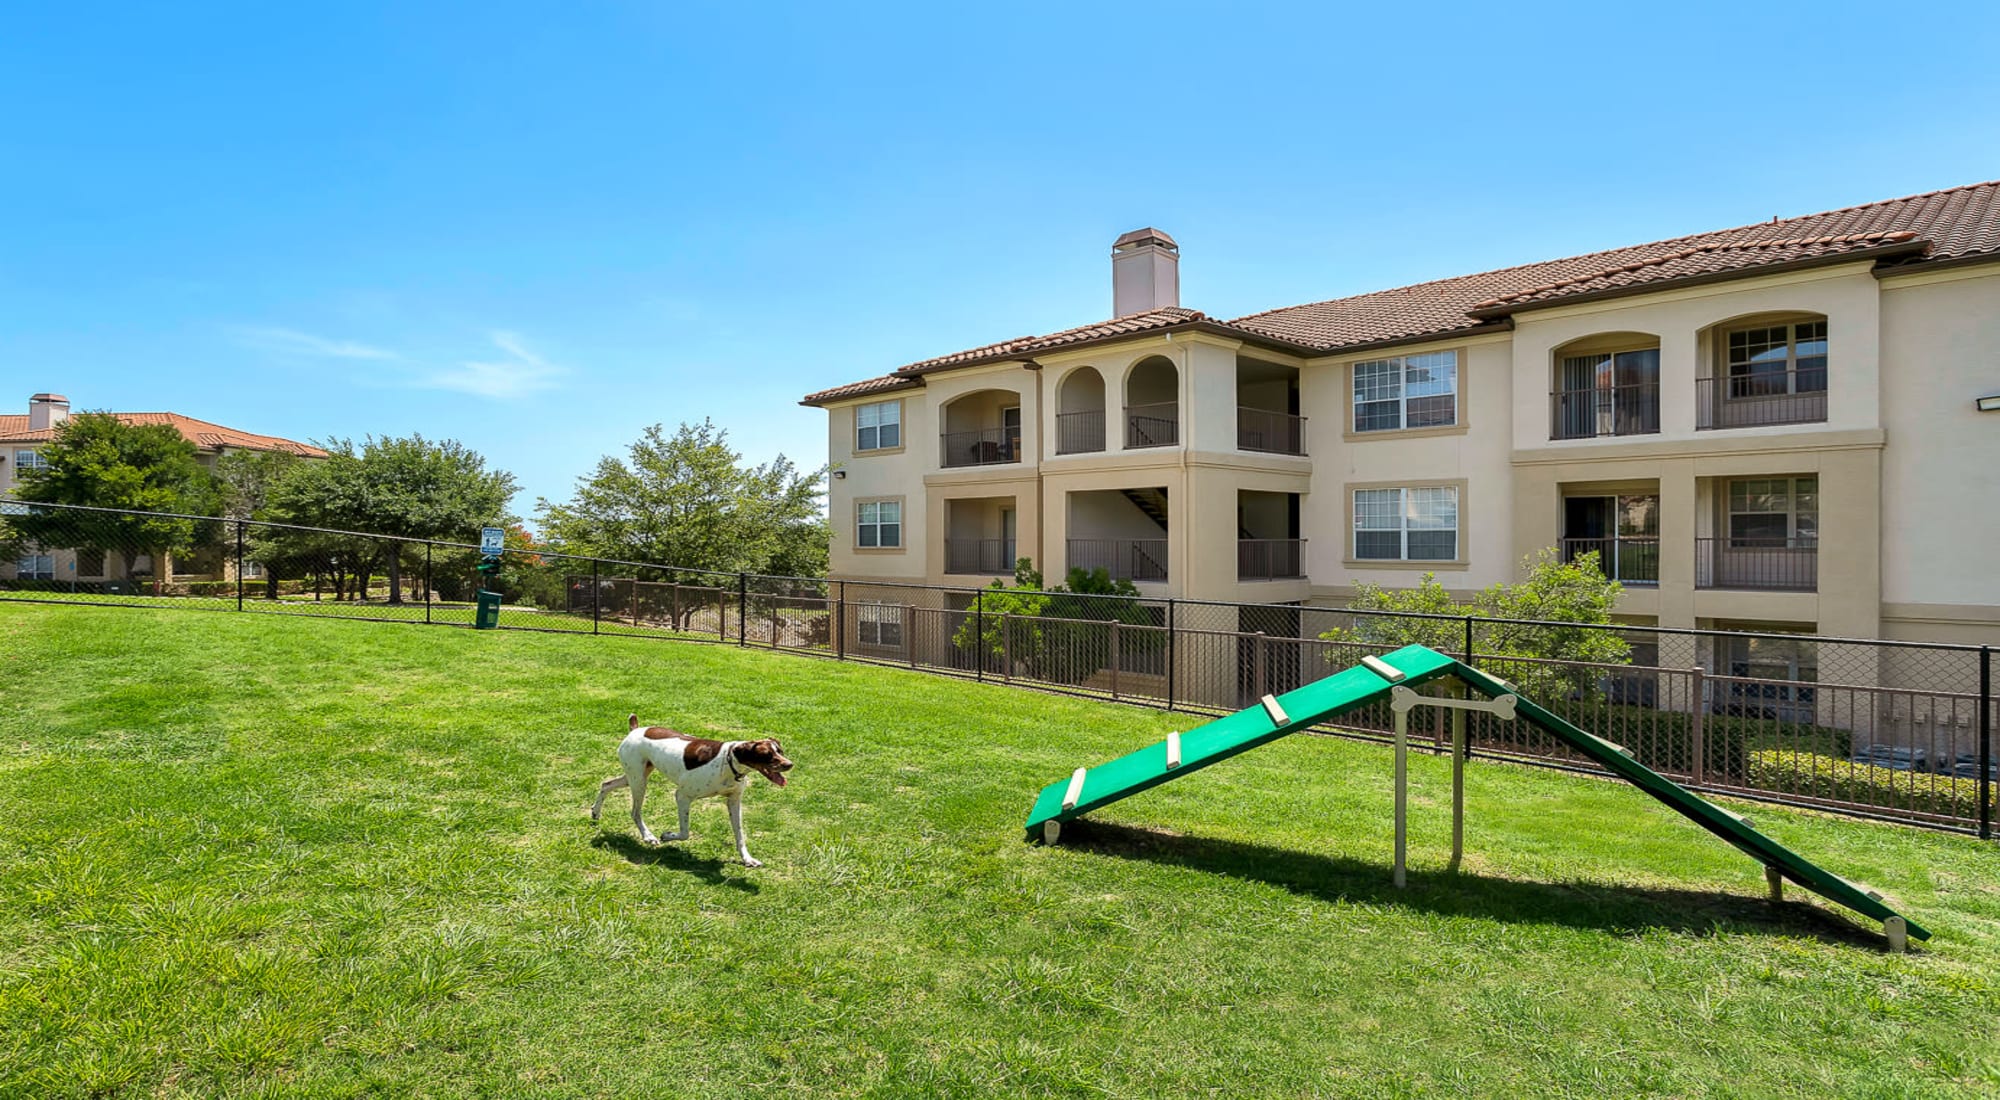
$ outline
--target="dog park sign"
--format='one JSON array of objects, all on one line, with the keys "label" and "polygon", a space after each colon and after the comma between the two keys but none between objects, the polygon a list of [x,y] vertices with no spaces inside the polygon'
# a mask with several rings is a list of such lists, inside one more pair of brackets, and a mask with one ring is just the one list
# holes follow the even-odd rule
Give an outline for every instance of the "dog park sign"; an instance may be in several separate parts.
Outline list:
[{"label": "dog park sign", "polygon": [[475,629],[493,629],[498,627],[502,596],[498,590],[498,575],[504,548],[505,528],[490,526],[482,528],[480,544],[481,561],[475,567],[483,582],[476,598]]}]

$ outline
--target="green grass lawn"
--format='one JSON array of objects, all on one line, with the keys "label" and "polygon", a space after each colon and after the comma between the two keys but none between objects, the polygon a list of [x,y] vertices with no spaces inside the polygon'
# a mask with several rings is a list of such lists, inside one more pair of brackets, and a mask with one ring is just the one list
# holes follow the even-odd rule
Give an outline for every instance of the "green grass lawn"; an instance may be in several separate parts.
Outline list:
[{"label": "green grass lawn", "polygon": [[[1467,872],[1447,876],[1449,774],[1441,759],[1413,760],[1412,888],[1390,888],[1389,754],[1377,746],[1298,736],[1114,806],[1051,849],[1023,843],[1019,823],[1039,786],[1181,727],[1186,718],[899,671],[717,646],[195,612],[0,606],[0,1095],[546,1095],[1609,1096],[1990,1097],[2000,1090],[2000,847],[1951,836],[1754,806],[1757,824],[1806,856],[1888,892],[1937,937],[1905,957],[1883,953],[1878,932],[1808,894],[1768,905],[1760,867],[1628,787],[1482,761],[1470,767]],[[755,788],[746,814],[760,871],[736,864],[721,805],[699,805],[690,842],[653,849],[637,844],[620,791],[595,826],[585,812],[633,709],[648,721],[721,738],[775,734],[798,764],[789,789]],[[656,790],[649,821],[671,828],[672,798]]]}]

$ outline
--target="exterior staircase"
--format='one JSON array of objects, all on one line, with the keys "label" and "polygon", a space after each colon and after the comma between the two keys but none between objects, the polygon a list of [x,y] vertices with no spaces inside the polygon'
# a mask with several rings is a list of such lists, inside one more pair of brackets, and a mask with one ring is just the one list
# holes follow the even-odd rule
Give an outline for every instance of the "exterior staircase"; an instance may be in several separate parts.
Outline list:
[{"label": "exterior staircase", "polygon": [[1121,494],[1136,507],[1154,521],[1163,533],[1168,530],[1168,507],[1167,492],[1164,487],[1150,488],[1122,489]]}]

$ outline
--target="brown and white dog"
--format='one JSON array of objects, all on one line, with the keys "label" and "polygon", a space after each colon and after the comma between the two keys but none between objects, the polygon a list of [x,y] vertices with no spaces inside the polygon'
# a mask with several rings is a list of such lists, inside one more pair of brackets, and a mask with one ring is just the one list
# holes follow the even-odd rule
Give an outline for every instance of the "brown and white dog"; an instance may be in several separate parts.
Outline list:
[{"label": "brown and white dog", "polygon": [[[763,865],[748,853],[741,816],[743,795],[752,774],[761,774],[779,788],[787,784],[785,773],[795,765],[783,755],[779,742],[773,738],[724,742],[688,736],[666,728],[639,725],[636,714],[627,717],[630,731],[617,750],[625,774],[603,781],[591,811],[592,821],[599,820],[605,796],[614,789],[630,787],[633,820],[646,844],[688,839],[691,802],[720,795],[725,798],[739,856],[748,868]],[[679,818],[679,831],[663,838],[655,836],[642,819],[648,777],[656,770],[675,784]]]}]

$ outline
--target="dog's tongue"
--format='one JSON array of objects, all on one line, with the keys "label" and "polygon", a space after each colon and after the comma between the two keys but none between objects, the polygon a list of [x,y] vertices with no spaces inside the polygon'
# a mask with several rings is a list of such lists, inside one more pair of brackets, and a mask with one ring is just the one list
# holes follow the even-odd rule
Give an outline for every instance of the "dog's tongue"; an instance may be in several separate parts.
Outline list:
[{"label": "dog's tongue", "polygon": [[769,777],[776,787],[784,787],[787,783],[787,778],[781,773],[773,775]]}]

